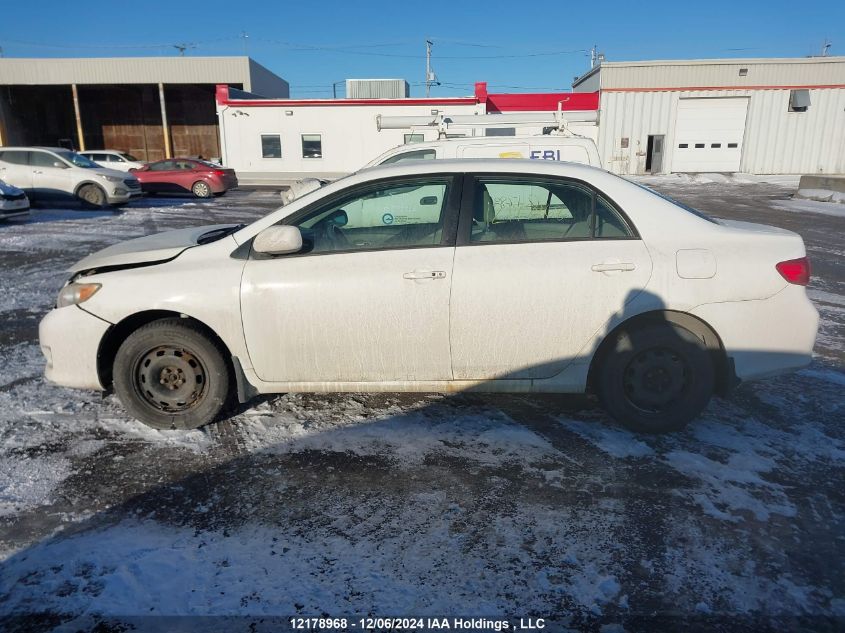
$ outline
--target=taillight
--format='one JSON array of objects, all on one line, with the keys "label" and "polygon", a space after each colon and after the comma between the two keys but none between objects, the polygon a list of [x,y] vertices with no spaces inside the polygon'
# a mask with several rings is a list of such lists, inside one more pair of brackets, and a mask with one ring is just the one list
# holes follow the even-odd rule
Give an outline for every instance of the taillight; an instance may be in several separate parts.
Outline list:
[{"label": "taillight", "polygon": [[801,258],[784,261],[776,264],[776,269],[787,282],[794,284],[805,286],[809,284],[811,271],[810,268],[810,262],[806,256]]},{"label": "taillight", "polygon": [[227,172],[223,170],[215,169],[217,170],[212,170],[212,173],[217,176],[225,176]]}]

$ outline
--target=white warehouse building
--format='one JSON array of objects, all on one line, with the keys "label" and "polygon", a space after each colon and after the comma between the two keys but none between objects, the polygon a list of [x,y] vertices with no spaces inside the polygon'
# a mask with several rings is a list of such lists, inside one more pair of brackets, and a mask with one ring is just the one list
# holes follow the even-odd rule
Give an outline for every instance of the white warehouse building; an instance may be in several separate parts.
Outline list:
[{"label": "white warehouse building", "polygon": [[604,62],[574,81],[573,92],[600,93],[598,149],[605,168],[619,174],[686,172],[740,172],[760,174],[845,174],[845,57],[810,57],[782,59],[727,59],[672,61]]},{"label": "white warehouse building", "polygon": [[[741,172],[757,174],[845,174],[845,57],[811,57],[805,58],[614,62],[603,62],[574,81],[571,92],[491,94],[483,82],[477,83],[472,97],[407,98],[407,86],[403,80],[358,80],[363,98],[323,99],[267,99],[218,85],[216,98],[223,163],[237,170],[243,183],[284,183],[305,177],[336,178],[356,170],[389,149],[405,143],[437,139],[438,128],[379,129],[377,118],[515,114],[548,114],[560,108],[576,116],[569,132],[595,140],[603,167],[621,175],[682,172]],[[447,131],[466,136],[539,134],[545,125],[501,125],[498,130],[467,128]]]}]

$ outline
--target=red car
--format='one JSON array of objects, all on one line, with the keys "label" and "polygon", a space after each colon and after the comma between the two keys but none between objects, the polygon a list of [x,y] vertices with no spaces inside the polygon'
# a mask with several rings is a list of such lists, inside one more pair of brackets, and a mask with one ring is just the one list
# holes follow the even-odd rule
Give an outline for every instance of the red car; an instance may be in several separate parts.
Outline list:
[{"label": "red car", "polygon": [[235,171],[200,159],[175,158],[154,162],[141,168],[129,170],[139,179],[143,191],[149,193],[192,193],[199,198],[207,198],[213,195],[222,195],[228,190],[237,186],[238,182]]}]

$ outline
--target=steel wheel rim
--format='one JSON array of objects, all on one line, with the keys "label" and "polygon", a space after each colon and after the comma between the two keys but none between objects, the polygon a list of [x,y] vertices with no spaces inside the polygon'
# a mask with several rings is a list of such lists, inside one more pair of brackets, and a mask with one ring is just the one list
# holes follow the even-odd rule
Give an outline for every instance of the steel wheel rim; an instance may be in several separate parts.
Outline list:
[{"label": "steel wheel rim", "polygon": [[207,387],[207,373],[198,356],[181,346],[164,345],[153,348],[140,356],[133,372],[133,382],[137,391],[147,404],[162,412],[177,414],[190,410],[201,402]]},{"label": "steel wheel rim", "polygon": [[659,347],[645,350],[635,355],[624,369],[623,376],[623,384],[626,397],[633,406],[648,413],[660,413],[671,408],[688,393],[691,382],[691,372],[689,364],[682,355],[671,349]]}]

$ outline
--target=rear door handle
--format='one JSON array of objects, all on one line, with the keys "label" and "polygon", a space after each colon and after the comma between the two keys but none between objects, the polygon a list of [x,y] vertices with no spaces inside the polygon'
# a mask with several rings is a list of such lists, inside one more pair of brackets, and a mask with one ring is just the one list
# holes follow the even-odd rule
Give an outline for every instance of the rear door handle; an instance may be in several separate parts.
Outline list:
[{"label": "rear door handle", "polygon": [[594,272],[622,272],[635,270],[635,264],[631,263],[622,263],[615,262],[611,263],[593,264],[591,268]]},{"label": "rear door handle", "polygon": [[446,279],[446,271],[413,271],[411,272],[407,272],[403,274],[403,278],[409,280]]}]

